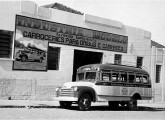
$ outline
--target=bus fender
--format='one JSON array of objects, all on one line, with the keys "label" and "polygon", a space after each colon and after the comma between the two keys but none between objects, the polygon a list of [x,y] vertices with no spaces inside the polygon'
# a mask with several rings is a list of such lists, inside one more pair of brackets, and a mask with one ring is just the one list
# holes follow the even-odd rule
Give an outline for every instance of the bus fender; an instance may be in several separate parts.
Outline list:
[{"label": "bus fender", "polygon": [[97,101],[96,100],[96,95],[95,91],[92,87],[84,86],[79,86],[78,89],[78,100],[81,96],[82,95],[86,93],[90,95],[92,99],[93,102]]},{"label": "bus fender", "polygon": [[138,99],[136,100],[141,100],[141,95],[138,93],[133,93],[131,97],[134,98]]}]

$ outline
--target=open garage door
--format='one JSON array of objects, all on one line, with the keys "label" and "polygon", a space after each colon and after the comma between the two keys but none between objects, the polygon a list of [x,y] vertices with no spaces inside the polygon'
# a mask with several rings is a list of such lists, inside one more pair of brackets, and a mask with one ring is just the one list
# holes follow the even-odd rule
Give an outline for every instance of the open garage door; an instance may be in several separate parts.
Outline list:
[{"label": "open garage door", "polygon": [[98,52],[84,51],[78,50],[74,50],[74,57],[73,72],[73,76],[72,81],[76,81],[76,75],[77,69],[81,66],[89,64],[94,64],[103,62],[102,61],[102,59],[103,53]]}]

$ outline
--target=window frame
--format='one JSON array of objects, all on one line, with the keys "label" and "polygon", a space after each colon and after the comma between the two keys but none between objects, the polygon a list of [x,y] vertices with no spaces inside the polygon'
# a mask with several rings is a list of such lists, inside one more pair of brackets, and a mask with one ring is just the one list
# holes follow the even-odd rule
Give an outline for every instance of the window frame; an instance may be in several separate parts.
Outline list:
[{"label": "window frame", "polygon": [[[136,66],[137,68],[141,68],[143,65],[143,60],[144,58],[140,56],[137,56]],[[139,65],[139,60],[138,59],[142,60],[140,61],[141,63],[141,65]]]},{"label": "window frame", "polygon": [[[124,71],[120,71],[120,82],[124,83],[128,83],[128,72]],[[121,75],[126,75],[126,81],[122,81],[121,77],[123,76]],[[127,74],[124,74],[125,73]]]},{"label": "window frame", "polygon": [[[142,84],[149,84],[149,76],[144,74],[142,76]],[[145,83],[143,78],[144,78],[145,75],[147,77],[146,81],[148,82]]]},{"label": "window frame", "polygon": [[77,80],[79,81],[83,80],[82,79],[78,79],[80,78],[79,75],[82,74],[83,74],[83,79],[85,78],[85,72],[81,72],[77,73]]},{"label": "window frame", "polygon": [[[128,72],[128,83],[131,84],[135,84],[135,73],[133,72]],[[130,75],[133,75],[134,77],[134,79],[131,83],[130,80]]]},{"label": "window frame", "polygon": [[[0,39],[0,46],[1,46],[6,47],[7,47],[9,48],[4,48],[4,51],[3,48],[0,48],[0,52],[1,50],[0,55],[0,60],[6,59],[5,60],[9,59],[13,59],[13,42],[14,44],[13,40],[14,32],[13,31],[5,30],[0,29],[0,33],[0,37],[1,39]],[[7,54],[1,54],[2,51],[7,52],[9,53]],[[1,40],[2,39],[7,39],[6,41],[4,41],[6,40],[2,41]],[[1,43],[5,43],[4,44],[4,46],[3,45],[3,44],[1,44]],[[1,35],[5,35],[3,36],[1,36]],[[9,43],[8,44],[8,45],[5,44]],[[5,37],[6,35],[6,38]]]},{"label": "window frame", "polygon": [[[102,78],[98,81],[102,82],[106,82],[117,83],[121,84],[121,83],[125,85],[129,84],[132,85],[137,85],[135,84],[143,85],[147,85],[151,84],[150,77],[150,75],[148,74],[146,74],[142,72],[126,71],[121,70],[121,71],[113,69],[108,70],[99,72],[100,74],[100,78]],[[109,76],[112,76],[108,78],[112,78],[108,80],[110,81],[104,81],[103,78],[103,74],[107,74],[108,75],[109,73]],[[124,77],[128,77],[126,79],[126,81],[122,81],[122,74],[127,76]],[[113,73],[118,74],[118,75],[114,77],[118,77],[117,78],[114,82],[113,77]],[[137,82],[136,77],[139,76],[140,80],[141,81]],[[132,78],[132,82],[130,82],[130,75]],[[145,77],[145,81],[144,83],[144,79]]]},{"label": "window frame", "polygon": [[[137,84],[142,84],[143,82],[143,74],[137,73],[135,73],[135,81],[133,81]],[[137,75],[138,76],[140,81],[138,83],[137,79]]]},{"label": "window frame", "polygon": [[[113,82],[120,82],[120,71],[112,70],[111,73],[111,81]],[[116,81],[113,80],[113,73],[118,73],[118,76],[115,77],[117,78]]]},{"label": "window frame", "polygon": [[[111,82],[112,80],[112,76],[111,72],[106,72],[108,73],[102,72],[101,81],[104,82]],[[107,74],[109,77],[109,81],[107,81],[103,80],[103,74]]]},{"label": "window frame", "polygon": [[[60,69],[60,63],[61,51],[61,47],[57,46],[54,46],[50,45],[52,46],[48,45],[48,54],[47,66],[47,70],[52,70],[59,71]],[[49,47],[56,48],[59,50],[58,53],[58,59],[57,57],[58,61],[57,59],[58,63],[58,67],[57,65],[56,70],[55,67],[53,68],[48,67],[50,66],[49,59],[50,61],[50,55],[49,51],[50,53],[50,48]],[[55,64],[55,63],[54,62],[54,64]]]},{"label": "window frame", "polygon": [[122,54],[115,54],[114,58],[114,62],[115,64],[119,64],[119,66],[122,62]]},{"label": "window frame", "polygon": [[[161,83],[161,80],[160,82],[161,78],[161,73],[162,65],[158,65],[157,63],[155,73],[155,83]],[[158,66],[159,68],[160,69],[157,68]]]},{"label": "window frame", "polygon": [[[96,80],[97,77],[97,72],[96,71],[85,71],[85,75],[84,75],[84,78],[85,80],[88,80],[89,78],[87,78],[87,73],[95,73],[95,78],[92,78],[92,79],[90,78],[91,80]],[[88,76],[88,77],[90,77]]]}]

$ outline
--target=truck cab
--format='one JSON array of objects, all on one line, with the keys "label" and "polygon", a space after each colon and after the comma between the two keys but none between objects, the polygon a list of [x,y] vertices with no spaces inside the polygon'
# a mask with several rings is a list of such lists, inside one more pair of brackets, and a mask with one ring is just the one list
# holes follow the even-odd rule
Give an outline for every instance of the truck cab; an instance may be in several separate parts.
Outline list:
[{"label": "truck cab", "polygon": [[65,107],[70,107],[72,103],[74,103],[78,104],[79,109],[82,110],[88,110],[91,106],[91,102],[95,102],[96,100],[96,93],[97,95],[95,88],[95,84],[98,79],[99,81],[99,71],[95,68],[93,68],[87,66],[81,67],[77,70],[77,73],[76,82],[69,82],[65,83],[62,87],[57,87],[56,90],[56,97],[54,99],[59,101],[61,107],[67,108]]}]

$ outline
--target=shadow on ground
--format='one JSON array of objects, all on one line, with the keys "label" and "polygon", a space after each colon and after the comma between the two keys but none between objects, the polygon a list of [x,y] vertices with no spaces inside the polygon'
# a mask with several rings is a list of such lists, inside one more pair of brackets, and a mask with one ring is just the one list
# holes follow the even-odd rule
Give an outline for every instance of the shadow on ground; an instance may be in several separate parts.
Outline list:
[{"label": "shadow on ground", "polygon": [[[0,108],[22,108],[33,109],[42,108],[53,109],[51,108],[58,109],[63,109],[65,108],[60,108],[60,106],[49,106],[42,104],[38,105],[40,106],[0,106]],[[120,107],[116,109],[112,109],[107,106],[92,106],[90,110],[88,111],[130,111],[125,107]],[[142,106],[138,106],[138,110],[136,111],[165,111],[165,108],[152,107]],[[72,106],[69,108],[66,109],[68,110],[79,111],[78,108],[78,106]]]},{"label": "shadow on ground", "polygon": [[[90,110],[91,111],[130,111],[128,108],[124,107],[119,107],[115,109],[112,109],[107,106],[92,106]],[[165,111],[165,108],[150,107],[144,106],[138,106],[138,109],[135,111]],[[72,106],[72,107],[68,109],[78,111],[78,107],[76,106]]]}]

